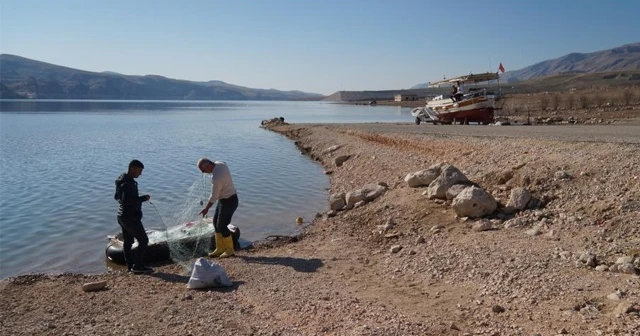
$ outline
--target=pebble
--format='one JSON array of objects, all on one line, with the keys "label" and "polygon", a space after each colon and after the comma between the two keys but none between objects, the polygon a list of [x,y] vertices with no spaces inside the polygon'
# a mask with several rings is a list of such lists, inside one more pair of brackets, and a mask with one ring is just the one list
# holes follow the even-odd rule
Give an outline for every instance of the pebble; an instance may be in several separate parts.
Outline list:
[{"label": "pebble", "polygon": [[541,234],[541,230],[540,229],[536,227],[529,230],[525,231],[525,234],[529,236],[536,236]]},{"label": "pebble", "polygon": [[616,301],[621,299],[620,294],[617,292],[613,293],[612,293],[608,295],[607,294],[607,298],[611,300],[616,300]]},{"label": "pebble", "polygon": [[499,305],[495,305],[492,307],[492,311],[495,313],[501,313],[505,311],[505,308]]},{"label": "pebble", "polygon": [[103,289],[106,287],[107,283],[106,281],[97,281],[99,282],[94,282],[86,283],[82,285],[82,290],[85,292],[89,292],[98,291]]}]

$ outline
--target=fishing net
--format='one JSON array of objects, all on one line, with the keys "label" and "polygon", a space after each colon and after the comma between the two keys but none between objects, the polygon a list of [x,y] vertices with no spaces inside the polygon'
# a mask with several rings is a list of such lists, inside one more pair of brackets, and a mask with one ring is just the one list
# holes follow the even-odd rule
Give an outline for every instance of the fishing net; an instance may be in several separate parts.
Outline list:
[{"label": "fishing net", "polygon": [[199,213],[207,199],[205,184],[205,178],[203,174],[202,181],[196,180],[189,189],[187,196],[181,205],[167,207],[157,203],[151,203],[160,217],[163,227],[148,233],[149,245],[156,244],[166,246],[172,261],[181,265],[189,272],[193,264],[193,259],[206,255],[213,250],[213,238],[215,231],[212,218],[202,218]]}]

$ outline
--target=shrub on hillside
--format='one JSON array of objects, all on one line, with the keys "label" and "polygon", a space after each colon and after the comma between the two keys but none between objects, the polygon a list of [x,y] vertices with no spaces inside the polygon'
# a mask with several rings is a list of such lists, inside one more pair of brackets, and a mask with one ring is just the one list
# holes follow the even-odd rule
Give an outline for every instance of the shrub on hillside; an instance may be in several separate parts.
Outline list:
[{"label": "shrub on hillside", "polygon": [[566,105],[568,109],[573,109],[575,106],[575,98],[574,96],[570,94],[571,95],[567,95],[566,101]]},{"label": "shrub on hillside", "polygon": [[560,97],[558,94],[554,94],[551,98],[550,102],[550,106],[552,110],[556,110],[559,108],[560,104]]},{"label": "shrub on hillside", "polygon": [[630,105],[633,101],[635,97],[634,92],[628,89],[622,91],[622,101],[624,104],[625,105]]},{"label": "shrub on hillside", "polygon": [[542,95],[544,96],[541,96],[539,101],[540,109],[544,111],[545,110],[548,108],[549,104],[549,99],[546,95]]},{"label": "shrub on hillside", "polygon": [[593,105],[596,107],[600,107],[604,104],[604,100],[605,100],[602,95],[594,95],[593,98]]},{"label": "shrub on hillside", "polygon": [[579,96],[578,101],[578,106],[581,108],[587,108],[589,104],[589,98],[585,95],[583,94]]}]

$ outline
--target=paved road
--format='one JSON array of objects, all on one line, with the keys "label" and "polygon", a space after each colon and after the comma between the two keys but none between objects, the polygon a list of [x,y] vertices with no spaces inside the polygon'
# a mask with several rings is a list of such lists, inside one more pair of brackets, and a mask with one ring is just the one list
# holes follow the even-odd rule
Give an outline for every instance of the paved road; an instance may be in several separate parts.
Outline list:
[{"label": "paved road", "polygon": [[346,128],[378,133],[396,133],[465,136],[517,138],[550,139],[565,141],[606,142],[640,144],[640,122],[633,121],[625,124],[601,125],[567,125],[527,126],[494,126],[472,125],[424,125],[383,123],[347,124],[330,124],[334,127]]}]

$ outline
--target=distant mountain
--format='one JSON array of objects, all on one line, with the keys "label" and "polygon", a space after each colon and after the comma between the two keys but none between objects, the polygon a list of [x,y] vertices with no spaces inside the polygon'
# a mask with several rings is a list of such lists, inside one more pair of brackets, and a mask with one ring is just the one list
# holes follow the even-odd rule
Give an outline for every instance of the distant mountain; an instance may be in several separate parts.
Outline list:
[{"label": "distant mountain", "polygon": [[56,65],[7,54],[0,54],[0,98],[9,99],[19,98],[40,99],[108,99],[131,100],[321,100],[324,95],[299,91],[282,91],[271,89],[256,89],[239,86],[215,80],[205,82],[201,82],[173,79],[155,75],[137,76],[127,75],[111,72],[90,72]]},{"label": "distant mountain", "polygon": [[573,53],[554,59],[541,62],[524,68],[519,70],[506,72],[501,78],[508,82],[515,82],[553,74],[572,73],[592,73],[622,71],[635,71],[640,70],[640,43],[634,43],[615,48],[591,53]]},{"label": "distant mountain", "polygon": [[[526,80],[539,77],[558,74],[573,73],[573,74],[584,73],[616,72],[629,71],[636,71],[640,70],[640,42],[617,47],[612,49],[588,53],[573,53],[554,59],[543,61],[519,70],[509,71],[500,75],[500,81],[510,83]],[[428,86],[425,82],[414,86],[412,89],[424,88]]]}]

